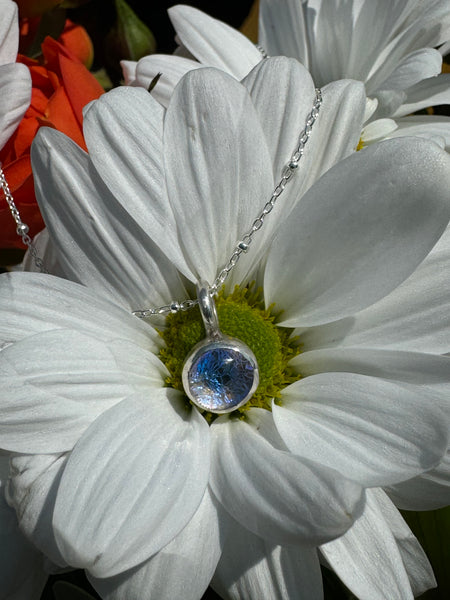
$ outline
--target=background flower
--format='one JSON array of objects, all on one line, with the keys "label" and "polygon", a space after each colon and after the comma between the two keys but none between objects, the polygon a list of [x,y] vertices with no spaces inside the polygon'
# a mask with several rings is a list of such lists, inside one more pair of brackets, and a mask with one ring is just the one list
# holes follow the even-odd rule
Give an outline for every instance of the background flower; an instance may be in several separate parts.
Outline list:
[{"label": "background flower", "polygon": [[[0,157],[6,177],[23,221],[30,227],[30,235],[34,235],[44,226],[35,199],[30,157],[30,146],[38,129],[42,126],[49,126],[64,132],[83,148],[85,148],[82,131],[82,110],[86,104],[103,93],[103,89],[78,57],[88,58],[93,49],[88,42],[80,46],[80,37],[69,22],[67,31],[63,39],[64,44],[49,37],[42,44],[42,56],[38,61],[19,54],[17,60],[21,70],[26,70],[31,75],[32,87],[31,103],[15,131],[0,152]],[[0,198],[0,248],[22,247],[22,243],[15,230],[15,225],[5,201]],[[75,53],[70,49],[73,42]]]}]

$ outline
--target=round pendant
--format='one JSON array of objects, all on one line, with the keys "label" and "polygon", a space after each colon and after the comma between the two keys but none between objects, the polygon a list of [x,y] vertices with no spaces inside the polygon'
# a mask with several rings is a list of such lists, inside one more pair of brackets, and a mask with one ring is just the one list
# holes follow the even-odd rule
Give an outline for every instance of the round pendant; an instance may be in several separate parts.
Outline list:
[{"label": "round pendant", "polygon": [[222,337],[215,340],[206,340],[195,346],[185,362],[182,377],[184,389],[189,398],[201,409],[220,414],[230,412],[244,405],[250,398],[258,386],[259,376],[256,359],[250,349],[240,341],[232,338]]},{"label": "round pendant", "polygon": [[259,372],[256,359],[252,351],[241,341],[221,334],[218,325],[217,315],[214,302],[205,283],[199,286],[198,298],[199,304],[206,331],[206,338],[194,347],[188,356],[183,367],[182,380],[185,392],[192,402],[201,409],[214,413],[220,414],[230,412],[242,406],[251,398],[259,383]]}]

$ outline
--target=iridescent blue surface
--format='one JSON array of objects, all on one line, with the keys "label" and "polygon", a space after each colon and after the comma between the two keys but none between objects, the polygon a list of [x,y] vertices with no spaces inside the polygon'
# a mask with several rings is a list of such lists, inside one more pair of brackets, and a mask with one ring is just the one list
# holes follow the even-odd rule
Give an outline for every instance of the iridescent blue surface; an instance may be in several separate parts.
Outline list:
[{"label": "iridescent blue surface", "polygon": [[241,352],[232,348],[220,347],[206,350],[193,362],[188,374],[189,389],[197,404],[206,410],[214,411],[228,411],[242,403],[248,396],[253,386],[255,375],[255,365]]}]

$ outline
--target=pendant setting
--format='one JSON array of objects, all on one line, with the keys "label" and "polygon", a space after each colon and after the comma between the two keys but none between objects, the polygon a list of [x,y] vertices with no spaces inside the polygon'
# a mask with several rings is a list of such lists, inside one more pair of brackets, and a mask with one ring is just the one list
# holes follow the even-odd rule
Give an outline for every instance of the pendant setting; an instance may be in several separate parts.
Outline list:
[{"label": "pendant setting", "polygon": [[201,409],[216,414],[224,414],[240,408],[249,400],[259,385],[259,371],[256,358],[250,348],[240,340],[225,335],[220,332],[215,304],[209,290],[209,286],[205,282],[201,282],[198,287],[198,297],[199,305],[207,336],[193,348],[185,360],[182,373],[182,381],[185,392],[192,402]]}]

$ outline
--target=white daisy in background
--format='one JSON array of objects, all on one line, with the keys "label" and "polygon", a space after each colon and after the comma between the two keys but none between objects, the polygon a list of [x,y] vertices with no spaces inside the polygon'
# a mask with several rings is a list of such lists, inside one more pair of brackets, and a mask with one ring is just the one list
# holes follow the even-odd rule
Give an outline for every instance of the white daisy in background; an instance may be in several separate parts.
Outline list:
[{"label": "white daisy in background", "polygon": [[[367,143],[384,138],[415,135],[431,138],[443,147],[450,148],[450,118],[442,116],[406,116],[413,112],[431,106],[450,103],[450,74],[441,74],[442,52],[448,51],[450,36],[450,5],[448,0],[434,0],[423,2],[416,0],[352,0],[346,3],[335,0],[261,0],[259,16],[259,45],[270,55],[283,55],[296,58],[309,69],[317,86],[336,80],[350,78],[364,82],[367,96],[372,99],[372,106],[366,117],[372,122],[363,130],[362,143]],[[213,66],[224,70],[240,80],[262,59],[262,54],[247,38],[229,26],[192,7],[177,4],[168,11],[181,45],[179,53],[186,56],[153,55],[145,57],[138,62],[122,61],[125,83],[147,87],[158,73],[163,73],[153,93],[165,105],[176,83],[187,70],[204,66]]]},{"label": "white daisy in background", "polygon": [[[126,87],[105,94],[86,111],[84,132],[89,156],[58,131],[41,129],[32,151],[39,203],[68,280],[36,273],[11,273],[0,276],[0,336],[11,343],[1,354],[0,436],[2,447],[14,453],[8,496],[31,540],[57,564],[85,568],[94,586],[106,600],[142,599],[149,590],[157,599],[200,598],[209,583],[225,598],[322,598],[318,551],[359,598],[411,598],[434,584],[425,556],[386,493],[400,502],[419,486],[413,501],[425,507],[436,490],[445,505],[450,494],[443,460],[448,444],[449,359],[438,354],[449,350],[449,237],[443,233],[450,216],[448,155],[433,143],[415,139],[387,141],[355,154],[365,108],[363,85],[345,80],[325,86],[320,114],[296,173],[246,255],[238,263],[217,302],[221,329],[249,344],[258,358],[262,384],[238,419],[228,415],[207,419],[189,404],[179,384],[179,370],[187,349],[202,336],[196,311],[179,312],[156,325],[136,319],[130,311],[193,296],[193,284],[202,279],[212,281],[271,194],[314,102],[314,84],[298,61],[280,58],[264,61],[241,84],[221,71],[206,68],[189,73],[176,88],[167,111],[145,90]],[[261,299],[249,284],[255,280],[263,286]]]},{"label": "white daisy in background", "polygon": [[17,127],[26,111],[29,105],[31,97],[31,79],[28,68],[22,64],[16,63],[18,49],[19,35],[17,3],[7,0],[0,0],[0,94],[1,98],[0,109],[0,149],[2,149]]}]

